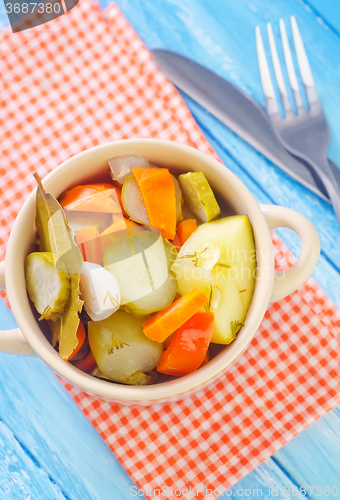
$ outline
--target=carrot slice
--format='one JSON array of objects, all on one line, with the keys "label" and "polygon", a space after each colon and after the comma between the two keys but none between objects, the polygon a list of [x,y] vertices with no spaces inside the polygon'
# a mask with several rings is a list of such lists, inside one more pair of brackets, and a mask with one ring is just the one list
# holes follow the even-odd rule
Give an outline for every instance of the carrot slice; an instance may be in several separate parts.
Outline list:
[{"label": "carrot slice", "polygon": [[90,262],[102,265],[103,257],[101,242],[100,234],[95,226],[90,226],[80,229],[76,234],[76,242],[82,254],[84,261]]},{"label": "carrot slice", "polygon": [[180,243],[181,247],[184,244],[191,235],[197,228],[197,224],[195,219],[188,219],[183,221],[179,224],[177,229],[177,233]]},{"label": "carrot slice", "polygon": [[84,326],[82,322],[80,320],[76,334],[78,341],[78,342],[76,346],[70,355],[66,360],[70,360],[75,356],[82,346],[85,340],[86,336],[86,334]]},{"label": "carrot slice", "polygon": [[178,299],[171,304],[164,310],[157,313],[143,324],[143,330],[146,336],[155,341],[162,342],[170,335],[180,327],[194,315],[208,301],[208,297],[199,289],[194,289],[189,292]]},{"label": "carrot slice", "polygon": [[61,206],[67,210],[71,210],[91,212],[114,213],[122,213],[121,189],[114,185],[101,183],[99,184],[92,184],[81,186],[77,186],[68,191],[61,200]]},{"label": "carrot slice", "polygon": [[179,251],[181,247],[180,238],[179,240],[178,232],[177,232],[174,239],[173,239],[172,243],[175,247],[178,252],[179,252]]},{"label": "carrot slice", "polygon": [[209,346],[213,331],[214,323],[214,314],[206,312],[198,312],[178,329],[170,345],[167,350],[163,352],[160,362],[157,366],[157,370],[162,373],[177,376],[182,376],[192,372],[200,367],[203,362]]},{"label": "carrot slice", "polygon": [[163,237],[172,240],[174,239],[176,232],[176,203],[175,186],[173,178],[168,169],[160,168],[132,168],[133,174],[141,192],[148,216],[152,227],[159,229]]},{"label": "carrot slice", "polygon": [[97,364],[93,355],[91,351],[90,351],[88,355],[83,359],[79,360],[73,362],[73,365],[79,369],[87,373],[91,372],[96,368]]},{"label": "carrot slice", "polygon": [[201,367],[205,366],[209,361],[209,352],[207,351],[202,362],[200,366]]}]

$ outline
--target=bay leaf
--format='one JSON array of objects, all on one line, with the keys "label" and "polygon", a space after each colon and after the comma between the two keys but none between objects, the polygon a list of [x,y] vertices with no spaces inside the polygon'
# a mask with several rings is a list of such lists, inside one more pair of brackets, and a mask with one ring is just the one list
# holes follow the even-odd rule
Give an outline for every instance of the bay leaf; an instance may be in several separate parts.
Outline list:
[{"label": "bay leaf", "polygon": [[55,345],[59,340],[59,356],[63,359],[67,360],[70,356],[77,345],[78,341],[76,334],[80,321],[78,313],[82,311],[83,302],[80,298],[79,283],[80,274],[71,273],[71,291],[70,298],[64,313],[58,321],[54,322],[50,322],[50,324],[52,335],[52,344]]},{"label": "bay leaf", "polygon": [[59,354],[62,359],[68,359],[77,345],[78,341],[76,334],[79,324],[79,314],[82,310],[83,302],[80,298],[80,292],[79,285],[80,273],[83,260],[78,247],[75,243],[73,233],[67,223],[65,215],[61,206],[54,196],[45,192],[38,174],[33,174],[38,184],[36,199],[36,225],[40,240],[40,251],[47,251],[52,253],[54,257],[57,269],[59,260],[66,265],[71,278],[71,294],[65,310],[61,318],[57,321],[50,324],[52,335],[52,344],[55,345],[59,340]]}]

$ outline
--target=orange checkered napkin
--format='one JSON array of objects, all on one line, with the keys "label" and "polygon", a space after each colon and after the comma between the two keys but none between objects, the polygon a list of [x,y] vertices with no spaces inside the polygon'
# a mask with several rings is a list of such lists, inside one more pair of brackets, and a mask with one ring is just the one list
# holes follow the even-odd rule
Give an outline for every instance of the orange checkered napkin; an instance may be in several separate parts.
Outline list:
[{"label": "orange checkered napkin", "polygon": [[[100,401],[66,384],[72,396],[138,486],[155,498],[165,498],[156,489],[174,488],[178,498],[191,498],[193,492],[208,488],[199,498],[212,498],[233,484],[317,418],[340,401],[340,351],[339,347],[340,313],[314,281],[310,278],[304,286],[284,300],[271,305],[256,336],[247,351],[216,384],[180,402],[149,407],[131,407]],[[114,4],[104,12],[88,0],[82,0],[71,12],[39,28],[39,32],[3,36],[0,52],[1,97],[0,118],[2,160],[0,164],[1,225],[0,230],[2,258],[10,229],[25,198],[35,185],[31,172],[37,170],[41,177],[73,154],[103,142],[130,137],[157,137],[191,145],[209,154],[214,154],[177,92],[155,65],[148,52]],[[274,236],[275,247],[279,252],[279,266],[284,267],[288,253],[278,238]]]}]

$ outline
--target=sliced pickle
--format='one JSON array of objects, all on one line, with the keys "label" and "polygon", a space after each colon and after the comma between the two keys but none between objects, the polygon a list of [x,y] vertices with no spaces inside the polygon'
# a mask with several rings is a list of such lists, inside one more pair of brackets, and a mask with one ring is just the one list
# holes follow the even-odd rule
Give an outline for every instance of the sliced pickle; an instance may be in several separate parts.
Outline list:
[{"label": "sliced pickle", "polygon": [[190,173],[179,175],[179,183],[182,190],[185,201],[188,203],[193,213],[203,222],[210,221],[215,218],[220,214],[220,208],[216,200],[213,192],[207,180],[202,172],[188,172]]},{"label": "sliced pickle", "polygon": [[36,309],[41,315],[40,320],[44,319],[53,321],[57,321],[62,315],[66,307],[71,291],[71,285],[70,276],[64,263],[60,259],[58,262],[58,268],[56,267],[53,254],[49,252],[37,252],[29,254],[26,259],[25,270],[26,285],[29,296],[34,304]]},{"label": "sliced pickle", "polygon": [[183,213],[182,209],[183,205],[183,197],[182,192],[177,179],[173,176],[174,181],[175,185],[176,208],[176,223],[179,224],[183,219]]},{"label": "sliced pickle", "polygon": [[150,226],[150,221],[147,214],[146,208],[143,201],[141,193],[139,189],[136,181],[133,175],[131,175],[125,180],[122,191],[122,201],[124,209],[132,220],[140,224]]}]

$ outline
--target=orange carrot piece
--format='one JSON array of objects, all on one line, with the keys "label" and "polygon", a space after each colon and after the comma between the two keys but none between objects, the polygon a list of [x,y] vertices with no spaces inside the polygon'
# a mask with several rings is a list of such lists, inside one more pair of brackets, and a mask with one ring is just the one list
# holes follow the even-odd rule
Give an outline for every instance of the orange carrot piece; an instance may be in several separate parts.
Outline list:
[{"label": "orange carrot piece", "polygon": [[174,239],[173,239],[172,243],[175,247],[177,251],[178,253],[181,247],[180,238],[179,240],[178,232],[177,232]]},{"label": "orange carrot piece", "polygon": [[197,228],[197,224],[195,219],[188,219],[183,221],[179,224],[177,229],[177,233],[180,243],[181,247],[184,244],[191,235]]},{"label": "orange carrot piece", "polygon": [[82,322],[80,320],[76,334],[78,341],[77,345],[76,346],[69,357],[65,360],[70,360],[75,356],[82,346],[85,340],[86,336],[86,334],[84,326]]},{"label": "orange carrot piece", "polygon": [[103,256],[101,242],[100,234],[95,226],[91,226],[80,229],[76,234],[76,242],[82,254],[84,261],[90,262],[102,265],[103,260]]},{"label": "orange carrot piece", "polygon": [[98,192],[105,191],[111,189],[113,189],[114,185],[107,183],[95,183],[97,184],[79,185],[65,192],[61,199],[60,203],[63,208],[72,203],[81,199],[81,198],[85,198],[94,194]]},{"label": "orange carrot piece", "polygon": [[88,355],[83,359],[73,362],[73,365],[79,369],[87,373],[91,372],[96,368],[97,364],[91,351],[90,351]]},{"label": "orange carrot piece", "polygon": [[170,335],[180,327],[194,315],[208,301],[208,297],[199,289],[194,289],[189,292],[178,299],[171,304],[165,309],[157,313],[143,324],[143,330],[146,336],[155,341],[162,342]]},{"label": "orange carrot piece", "polygon": [[160,362],[157,366],[157,370],[162,373],[177,376],[182,376],[192,372],[200,367],[204,359],[208,349],[213,332],[214,322],[214,314],[206,312],[198,312],[178,329],[168,349],[163,352]]},{"label": "orange carrot piece", "polygon": [[205,366],[209,361],[209,352],[207,351],[202,362],[200,366],[201,367]]},{"label": "orange carrot piece", "polygon": [[102,183],[98,184],[93,184],[81,186],[77,186],[66,193],[60,202],[62,207],[68,210],[84,211],[89,212],[116,213],[121,213],[122,210],[121,191],[117,186],[109,184]]},{"label": "orange carrot piece", "polygon": [[173,178],[168,169],[162,168],[132,168],[132,171],[141,193],[152,228],[157,228],[163,237],[172,240],[174,239],[176,232],[176,203],[175,186]]}]

